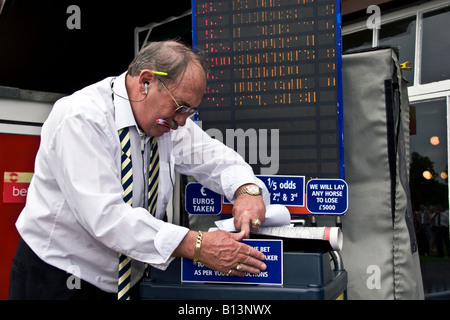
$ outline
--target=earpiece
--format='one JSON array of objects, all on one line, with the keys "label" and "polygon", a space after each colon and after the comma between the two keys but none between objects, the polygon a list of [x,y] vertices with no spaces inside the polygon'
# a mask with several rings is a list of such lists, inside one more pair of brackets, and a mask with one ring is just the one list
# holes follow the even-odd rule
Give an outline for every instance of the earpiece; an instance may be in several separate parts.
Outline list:
[{"label": "earpiece", "polygon": [[132,102],[140,102],[144,101],[147,97],[149,82],[144,82],[145,88],[145,97],[140,100],[132,100],[127,97],[122,96],[116,92],[115,92],[113,88],[114,84],[114,80],[117,78],[113,78],[111,81],[111,88],[113,95],[113,100],[115,95],[125,100]]}]

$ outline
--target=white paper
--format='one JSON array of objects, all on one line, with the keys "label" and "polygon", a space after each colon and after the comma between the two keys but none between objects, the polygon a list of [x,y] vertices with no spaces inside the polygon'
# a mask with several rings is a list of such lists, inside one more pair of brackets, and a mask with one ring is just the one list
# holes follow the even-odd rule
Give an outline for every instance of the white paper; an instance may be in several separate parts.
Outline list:
[{"label": "white paper", "polygon": [[[289,238],[325,240],[329,242],[333,250],[339,251],[342,249],[343,241],[343,236],[339,227],[294,227],[291,223],[291,216],[289,211],[285,206],[277,204],[266,206],[266,214],[265,221],[257,233],[271,236]],[[233,232],[237,231],[234,225],[234,218],[228,218],[230,219],[220,220],[215,222],[218,229]]]},{"label": "white paper", "polygon": [[325,240],[329,242],[331,247],[336,251],[341,251],[343,244],[343,237],[341,229],[337,227],[263,227],[257,232],[258,234],[267,235],[275,237],[304,239],[321,240]]},{"label": "white paper", "polygon": [[[291,222],[291,218],[289,210],[285,206],[277,204],[272,205],[268,205],[266,208],[265,222],[264,222],[263,226],[268,227],[276,227],[289,226]],[[215,223],[217,227],[221,230],[230,231],[228,232],[233,232],[237,231],[234,225],[234,217],[228,219],[216,221]]]}]

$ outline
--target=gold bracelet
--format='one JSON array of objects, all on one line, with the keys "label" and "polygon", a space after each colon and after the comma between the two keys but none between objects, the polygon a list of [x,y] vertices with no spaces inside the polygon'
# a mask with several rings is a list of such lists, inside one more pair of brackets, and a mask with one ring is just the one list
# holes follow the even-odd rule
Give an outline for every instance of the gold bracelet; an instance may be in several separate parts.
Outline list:
[{"label": "gold bracelet", "polygon": [[197,265],[200,254],[201,245],[203,233],[202,231],[198,231],[197,240],[196,239],[195,250],[193,262],[194,265]]}]

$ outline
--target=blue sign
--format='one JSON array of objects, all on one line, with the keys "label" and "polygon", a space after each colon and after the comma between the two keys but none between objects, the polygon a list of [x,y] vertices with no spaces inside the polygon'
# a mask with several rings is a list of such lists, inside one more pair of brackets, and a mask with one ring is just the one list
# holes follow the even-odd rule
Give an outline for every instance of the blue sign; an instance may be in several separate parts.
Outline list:
[{"label": "blue sign", "polygon": [[[257,176],[266,186],[269,192],[271,204],[278,204],[288,206],[293,206],[304,207],[304,194],[305,176],[294,176],[272,175],[265,176],[257,175]],[[224,203],[230,203],[228,199],[224,198]]]},{"label": "blue sign", "polygon": [[264,253],[266,257],[265,263],[267,267],[266,270],[262,271],[258,274],[254,274],[246,273],[244,277],[232,276],[228,276],[224,273],[213,270],[205,266],[200,261],[197,265],[193,265],[192,259],[182,258],[181,277],[182,282],[218,283],[251,284],[278,285],[283,285],[283,257],[282,240],[265,240],[247,239],[242,241],[243,242]]},{"label": "blue sign", "polygon": [[313,179],[308,182],[306,188],[306,196],[307,208],[311,213],[318,214],[332,214],[337,215],[344,214],[348,208],[348,187],[345,181],[340,179]]},{"label": "blue sign", "polygon": [[222,196],[204,187],[198,183],[190,183],[186,186],[185,195],[186,193],[185,202],[185,207],[186,211],[190,214],[194,214],[215,215],[220,214],[222,210]]},{"label": "blue sign", "polygon": [[270,198],[271,204],[278,204],[288,206],[297,206],[304,207],[304,192],[305,176],[292,176],[272,175],[270,176],[256,176],[264,182],[270,194]]}]

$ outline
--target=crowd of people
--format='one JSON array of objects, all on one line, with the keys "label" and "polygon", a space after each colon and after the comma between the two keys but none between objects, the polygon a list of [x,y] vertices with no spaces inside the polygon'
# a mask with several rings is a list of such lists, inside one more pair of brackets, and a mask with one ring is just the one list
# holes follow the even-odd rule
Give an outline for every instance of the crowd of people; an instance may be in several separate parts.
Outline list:
[{"label": "crowd of people", "polygon": [[422,204],[415,213],[415,222],[416,232],[419,250],[419,255],[427,256],[436,251],[438,257],[450,257],[449,230],[449,209],[444,209],[440,204],[428,207]]}]

